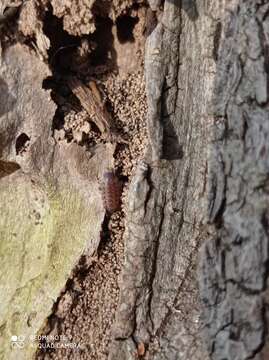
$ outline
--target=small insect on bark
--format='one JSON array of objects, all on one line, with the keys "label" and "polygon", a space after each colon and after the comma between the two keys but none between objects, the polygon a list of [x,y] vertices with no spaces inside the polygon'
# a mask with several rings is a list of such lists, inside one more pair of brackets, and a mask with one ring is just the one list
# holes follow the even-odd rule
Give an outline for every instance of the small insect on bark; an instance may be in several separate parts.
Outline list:
[{"label": "small insect on bark", "polygon": [[122,188],[122,184],[113,170],[109,170],[109,171],[104,172],[103,176],[102,193],[104,205],[105,208],[108,213],[111,214],[120,209],[121,201]]},{"label": "small insect on bark", "polygon": [[145,344],[143,342],[139,342],[137,345],[137,351],[135,355],[136,358],[140,358],[144,357],[144,356],[146,352]]}]

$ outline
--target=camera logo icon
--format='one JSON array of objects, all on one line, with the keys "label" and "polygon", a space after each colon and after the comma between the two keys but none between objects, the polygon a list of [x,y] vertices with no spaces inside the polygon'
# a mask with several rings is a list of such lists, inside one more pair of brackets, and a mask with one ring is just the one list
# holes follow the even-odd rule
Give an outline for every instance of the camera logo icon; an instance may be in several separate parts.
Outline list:
[{"label": "camera logo icon", "polygon": [[11,338],[11,346],[14,348],[18,349],[22,349],[24,347],[25,343],[24,344],[25,340],[25,336],[23,335],[18,335],[20,336],[14,335],[12,335]]}]

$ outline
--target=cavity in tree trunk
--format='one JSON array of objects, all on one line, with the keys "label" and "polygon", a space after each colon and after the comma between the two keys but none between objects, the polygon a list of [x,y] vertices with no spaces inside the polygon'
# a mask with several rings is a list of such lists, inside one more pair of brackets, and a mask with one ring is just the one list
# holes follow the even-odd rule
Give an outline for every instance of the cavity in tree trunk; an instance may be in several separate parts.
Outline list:
[{"label": "cavity in tree trunk", "polygon": [[[3,260],[0,276],[3,293],[0,297],[1,357],[6,358],[128,360],[143,358],[148,360],[267,359],[268,180],[268,48],[269,30],[267,1],[249,0],[205,0],[93,1],[30,0],[26,2],[5,0],[0,6],[1,55],[0,76],[0,132],[1,256]],[[35,334],[43,334],[45,338],[39,344],[41,351],[13,337],[10,347],[10,335],[24,335],[26,339]],[[68,341],[76,344],[77,348],[61,347],[50,351],[48,345]],[[113,174],[113,187],[103,189],[107,174]]]}]

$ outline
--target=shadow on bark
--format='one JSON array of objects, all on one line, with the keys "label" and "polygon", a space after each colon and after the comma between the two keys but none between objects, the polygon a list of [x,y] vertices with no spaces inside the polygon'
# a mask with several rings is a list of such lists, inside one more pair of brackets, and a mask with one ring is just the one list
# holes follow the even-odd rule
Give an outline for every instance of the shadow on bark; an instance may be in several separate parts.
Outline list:
[{"label": "shadow on bark", "polygon": [[190,20],[193,21],[197,20],[198,16],[199,16],[196,0],[167,0],[167,2],[171,3],[176,6],[178,7],[182,7],[182,8],[186,13]]},{"label": "shadow on bark", "polygon": [[6,113],[10,111],[11,111],[15,104],[16,100],[15,98],[9,91],[7,83],[0,77],[0,117],[4,115]]}]

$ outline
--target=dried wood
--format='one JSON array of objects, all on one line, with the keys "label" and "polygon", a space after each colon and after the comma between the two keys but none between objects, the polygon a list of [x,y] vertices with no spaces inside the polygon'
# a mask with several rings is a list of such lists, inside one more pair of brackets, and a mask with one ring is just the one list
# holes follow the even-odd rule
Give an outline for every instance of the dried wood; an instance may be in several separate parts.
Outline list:
[{"label": "dried wood", "polygon": [[107,110],[101,94],[95,82],[90,80],[88,87],[81,81],[77,78],[71,77],[68,82],[71,89],[74,94],[79,100],[82,106],[87,112],[100,131],[103,136],[105,140],[112,142],[126,142],[120,135],[116,129],[114,122]]}]

